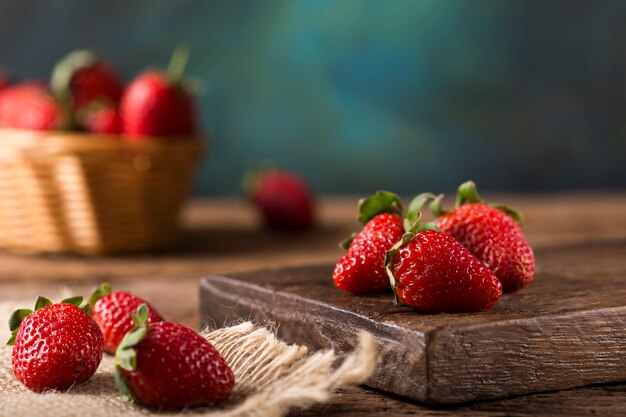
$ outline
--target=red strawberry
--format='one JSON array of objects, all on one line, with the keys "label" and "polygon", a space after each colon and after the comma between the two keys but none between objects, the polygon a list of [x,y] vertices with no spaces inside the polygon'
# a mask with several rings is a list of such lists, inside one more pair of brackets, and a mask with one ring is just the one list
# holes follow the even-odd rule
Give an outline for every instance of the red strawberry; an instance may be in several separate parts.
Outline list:
[{"label": "red strawberry", "polygon": [[374,196],[361,200],[359,204],[359,220],[366,225],[353,239],[342,243],[344,247],[349,244],[348,251],[336,265],[333,274],[333,281],[339,289],[357,294],[385,292],[390,290],[389,278],[386,273],[384,264],[386,252],[404,235],[403,220],[400,214],[402,210],[402,204],[400,198],[392,193],[381,191]]},{"label": "red strawberry", "polygon": [[37,130],[53,130],[61,128],[64,124],[65,118],[63,112],[54,98],[50,95],[42,84],[38,82],[28,82],[4,88],[0,93],[0,126],[11,128],[15,128]]},{"label": "red strawberry", "polygon": [[151,70],[142,73],[131,82],[125,91],[121,100],[120,108],[123,122],[123,130],[125,134],[136,139],[149,136],[182,136],[194,134],[197,130],[195,112],[195,104],[192,96],[186,88],[182,79],[182,74],[189,54],[181,50],[177,50],[174,54],[167,73]]},{"label": "red strawberry", "polygon": [[121,119],[115,107],[101,103],[103,102],[95,102],[85,106],[80,110],[78,111],[76,116],[79,123],[86,131],[95,133],[108,134],[117,134],[121,133]]},{"label": "red strawberry", "polygon": [[39,392],[52,389],[63,389],[86,380],[95,373],[102,359],[103,353],[103,335],[97,325],[79,306],[82,301],[82,296],[64,300],[58,304],[53,304],[43,297],[39,297],[35,306],[35,311],[25,309],[16,311],[11,317],[9,323],[13,335],[9,343],[14,345],[12,353],[12,363],[14,374],[28,389]]},{"label": "red strawberry", "polygon": [[95,101],[101,101],[115,107],[121,98],[123,90],[123,83],[115,72],[92,52],[83,50],[78,50],[72,52],[59,61],[54,68],[51,81],[52,90],[57,98],[66,98],[70,100],[72,110],[76,110]]},{"label": "red strawberry", "polygon": [[244,187],[255,205],[261,214],[266,224],[270,229],[295,231],[300,231],[311,228],[314,223],[314,216],[313,197],[305,181],[295,174],[281,170],[262,170],[258,173],[247,177],[244,181]]},{"label": "red strawberry", "polygon": [[93,293],[89,301],[91,308],[90,312],[91,316],[100,328],[104,336],[104,350],[109,353],[114,354],[118,346],[127,332],[131,330],[135,325],[129,313],[134,313],[141,304],[147,304],[149,313],[147,319],[148,323],[156,323],[164,320],[152,306],[142,299],[136,296],[123,292],[111,292],[109,284],[103,284]]},{"label": "red strawberry", "polygon": [[152,408],[161,409],[179,409],[219,404],[230,396],[234,383],[234,374],[226,362],[215,348],[205,339],[194,331],[182,325],[165,322],[147,324],[148,308],[143,304],[133,316],[136,326],[126,336],[116,351],[116,365],[115,373],[118,386],[124,397],[128,398]]},{"label": "red strawberry", "polygon": [[434,230],[425,230],[416,234],[409,233],[399,242],[400,246],[391,250],[389,257],[389,268],[392,278],[392,285],[398,298],[406,304],[421,311],[436,313],[477,312],[491,308],[502,295],[502,287],[496,276],[479,261],[459,242],[451,236]]},{"label": "red strawberry", "polygon": [[442,231],[453,236],[465,246],[499,278],[505,292],[517,291],[525,287],[532,281],[535,270],[535,261],[532,249],[526,240],[522,230],[518,223],[520,216],[517,212],[502,206],[491,206],[484,204],[478,196],[474,183],[470,181],[460,185],[457,196],[457,207],[450,213],[446,213],[440,208],[438,203],[432,206],[434,213],[440,216],[437,223]]}]

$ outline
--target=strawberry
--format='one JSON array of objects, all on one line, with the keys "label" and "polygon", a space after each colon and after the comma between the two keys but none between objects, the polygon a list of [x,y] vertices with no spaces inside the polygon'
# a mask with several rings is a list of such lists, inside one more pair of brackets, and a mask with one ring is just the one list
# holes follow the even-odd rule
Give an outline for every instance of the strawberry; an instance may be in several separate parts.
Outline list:
[{"label": "strawberry", "polygon": [[189,54],[182,50],[176,50],[166,73],[155,70],[149,70],[142,73],[131,82],[125,91],[121,100],[120,108],[123,124],[123,133],[135,139],[139,139],[151,136],[182,136],[194,134],[197,130],[195,112],[195,104],[192,96],[182,79],[184,68]]},{"label": "strawberry", "polygon": [[123,292],[115,292],[111,293],[111,289],[109,285],[105,283],[95,290],[90,298],[89,303],[91,307],[90,311],[90,315],[100,328],[104,337],[104,350],[108,353],[114,354],[118,346],[127,332],[133,328],[134,324],[130,314],[136,311],[140,305],[145,304],[148,308],[149,313],[147,319],[147,323],[156,323],[164,320],[152,306],[142,299],[136,296]]},{"label": "strawberry", "polygon": [[234,385],[234,374],[226,362],[215,348],[205,339],[194,331],[182,325],[165,322],[149,324],[147,320],[149,312],[145,303],[131,316],[136,325],[123,339],[116,352],[115,360],[116,364],[115,375],[118,387],[125,399],[129,399],[155,409],[179,409],[219,404],[229,397]]},{"label": "strawberry", "polygon": [[442,196],[436,197],[429,193],[423,193],[412,200],[406,213],[404,225],[406,232],[402,237],[385,255],[385,266],[396,301],[400,300],[410,306],[423,312],[438,313],[477,312],[491,308],[502,295],[502,287],[500,282],[492,272],[487,268],[458,241],[453,237],[438,230],[435,223],[421,224],[421,208],[428,199],[441,200]]},{"label": "strawberry", "polygon": [[68,101],[69,110],[75,111],[95,101],[107,102],[111,107],[116,107],[122,95],[124,86],[122,81],[109,65],[97,57],[94,53],[84,50],[78,50],[70,53],[60,60],[54,67],[51,80],[52,90],[57,98]]},{"label": "strawberry", "polygon": [[296,174],[282,170],[273,169],[264,170],[248,175],[244,179],[244,188],[252,201],[262,216],[267,227],[274,230],[301,231],[311,228],[315,222],[314,217],[313,197],[305,181]]},{"label": "strawberry", "polygon": [[95,373],[102,359],[103,353],[103,336],[98,326],[79,306],[83,297],[74,297],[55,304],[43,297],[39,297],[35,306],[35,310],[23,309],[15,311],[9,321],[12,337],[7,344],[13,345],[12,358],[12,365],[15,376],[30,390],[38,392],[53,389],[63,389],[87,380]]},{"label": "strawberry", "polygon": [[453,236],[465,246],[499,278],[505,292],[517,291],[529,285],[533,278],[535,270],[535,263],[533,251],[527,242],[519,224],[521,217],[516,211],[501,205],[490,206],[482,202],[477,193],[474,182],[468,181],[458,188],[456,208],[451,212],[446,212],[440,208],[440,200],[431,205],[434,214],[438,216],[437,225],[444,232]]},{"label": "strawberry", "polygon": [[110,105],[106,105],[102,102],[96,101],[83,107],[77,112],[76,117],[80,125],[88,132],[106,134],[117,134],[121,133],[121,119],[115,107]]},{"label": "strawberry", "polygon": [[53,130],[63,128],[65,120],[65,115],[58,103],[47,91],[41,83],[33,81],[8,87],[0,91],[0,126],[11,128],[16,128],[36,130]]},{"label": "strawberry", "polygon": [[359,221],[365,224],[364,228],[352,238],[341,243],[344,248],[349,245],[347,252],[336,265],[333,274],[333,280],[336,286],[341,290],[359,294],[385,292],[390,290],[390,285],[384,266],[385,254],[403,235],[402,203],[397,195],[384,191],[380,191],[375,195],[359,201]]},{"label": "strawberry", "polygon": [[494,274],[472,255],[463,245],[450,235],[433,230],[427,230],[414,234],[409,233],[400,241],[403,245],[390,251],[390,269],[393,278],[392,283],[396,295],[402,302],[420,311],[436,313],[476,312],[491,308],[501,296],[502,292],[501,284]]}]

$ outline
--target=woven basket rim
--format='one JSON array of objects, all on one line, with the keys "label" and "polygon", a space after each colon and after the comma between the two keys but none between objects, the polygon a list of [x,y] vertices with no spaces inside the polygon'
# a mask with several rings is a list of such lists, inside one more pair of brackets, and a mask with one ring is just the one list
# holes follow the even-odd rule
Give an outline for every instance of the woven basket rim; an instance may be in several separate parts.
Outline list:
[{"label": "woven basket rim", "polygon": [[167,137],[150,137],[143,140],[134,140],[122,135],[115,135],[61,131],[40,131],[6,128],[0,128],[0,151],[22,151],[47,153],[88,152],[123,150],[152,151],[158,151],[178,149],[194,149],[205,148],[208,144],[210,138],[206,135],[202,135]]}]

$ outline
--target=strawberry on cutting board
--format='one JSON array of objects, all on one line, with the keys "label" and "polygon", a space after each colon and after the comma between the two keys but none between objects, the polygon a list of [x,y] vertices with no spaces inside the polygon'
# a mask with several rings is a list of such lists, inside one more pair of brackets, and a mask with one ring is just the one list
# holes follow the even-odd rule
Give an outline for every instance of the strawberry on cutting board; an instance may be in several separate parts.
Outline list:
[{"label": "strawberry on cutting board", "polygon": [[315,216],[313,198],[312,194],[306,182],[300,177],[294,173],[283,170],[273,169],[262,169],[255,172],[249,173],[244,179],[244,190],[261,215],[266,225],[269,229],[289,231],[301,231],[311,228],[315,222]]},{"label": "strawberry on cutting board", "polygon": [[421,206],[434,195],[426,193],[414,198],[407,211],[405,224],[406,232],[402,237],[386,254],[385,265],[396,299],[420,311],[434,313],[478,312],[491,308],[502,296],[502,286],[496,276],[487,268],[455,238],[436,229],[436,224],[421,225]]},{"label": "strawberry on cutting board", "polygon": [[0,127],[25,129],[45,131],[61,129],[66,125],[67,115],[56,100],[47,90],[43,83],[36,81],[25,82],[25,83],[12,85],[0,91]]},{"label": "strawberry on cutting board", "polygon": [[148,311],[147,322],[153,324],[164,320],[157,311],[151,305],[141,298],[125,292],[112,292],[109,284],[105,283],[96,289],[92,294],[89,300],[90,310],[90,315],[100,328],[104,337],[104,350],[108,353],[114,354],[118,346],[128,331],[129,331],[135,326],[130,314],[136,312],[138,307],[144,303],[147,307]]},{"label": "strawberry on cutting board", "polygon": [[520,226],[521,214],[505,206],[485,204],[478,195],[475,185],[471,180],[460,186],[457,193],[455,210],[448,212],[442,209],[440,203],[440,199],[431,204],[432,211],[438,217],[437,224],[442,231],[456,238],[495,274],[501,282],[505,292],[512,292],[517,291],[529,285],[533,278],[535,270],[535,262],[533,250],[528,243]]},{"label": "strawberry on cutting board", "polygon": [[333,274],[334,284],[341,290],[357,294],[385,292],[391,289],[384,265],[386,251],[390,249],[403,235],[402,203],[398,195],[385,191],[379,191],[376,195],[360,200],[359,205],[359,220],[365,227],[356,235],[342,243],[342,247],[347,248],[347,252],[336,265]]},{"label": "strawberry on cutting board", "polygon": [[197,125],[194,98],[187,83],[183,79],[184,68],[188,59],[188,51],[181,49],[176,49],[166,72],[155,70],[149,70],[142,73],[131,82],[126,89],[121,100],[120,109],[124,133],[135,140],[142,140],[153,136],[160,137],[188,136],[197,132]]},{"label": "strawberry on cutting board", "polygon": [[179,409],[219,404],[230,396],[235,381],[233,372],[217,350],[205,339],[194,331],[182,325],[165,322],[148,324],[149,309],[144,303],[132,316],[135,326],[124,338],[117,349],[115,359],[115,376],[118,387],[125,398],[155,409]]},{"label": "strawberry on cutting board", "polygon": [[12,336],[8,344],[13,345],[12,356],[12,365],[15,377],[29,389],[38,392],[54,389],[64,389],[88,379],[95,373],[102,359],[103,353],[103,336],[98,326],[79,306],[83,297],[73,297],[55,304],[43,297],[38,297],[34,310],[22,309],[14,312],[9,321]]},{"label": "strawberry on cutting board", "polygon": [[404,303],[420,311],[435,313],[477,312],[490,309],[502,295],[502,287],[496,276],[479,261],[459,242],[451,236],[434,230],[424,230],[407,239],[405,244],[394,250],[390,266],[395,282],[393,287],[398,298]]}]

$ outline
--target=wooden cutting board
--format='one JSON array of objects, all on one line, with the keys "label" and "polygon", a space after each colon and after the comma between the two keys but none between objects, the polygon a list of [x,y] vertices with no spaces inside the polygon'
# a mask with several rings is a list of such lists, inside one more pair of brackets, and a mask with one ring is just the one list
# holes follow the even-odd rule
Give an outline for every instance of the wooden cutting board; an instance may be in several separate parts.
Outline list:
[{"label": "wooden cutting board", "polygon": [[474,314],[420,314],[405,306],[393,306],[391,295],[355,296],[336,290],[331,281],[333,265],[321,265],[252,272],[230,276],[210,276],[201,280],[201,314],[207,325],[222,325],[244,318],[251,318],[262,323],[270,321],[278,325],[278,335],[288,341],[304,344],[316,349],[332,347],[343,353],[352,348],[357,331],[364,329],[375,335],[380,351],[380,364],[366,385],[427,403],[454,403],[569,388],[591,384],[626,380],[626,242],[619,241],[537,251],[538,272],[531,286],[516,294],[506,294],[491,311]]}]

